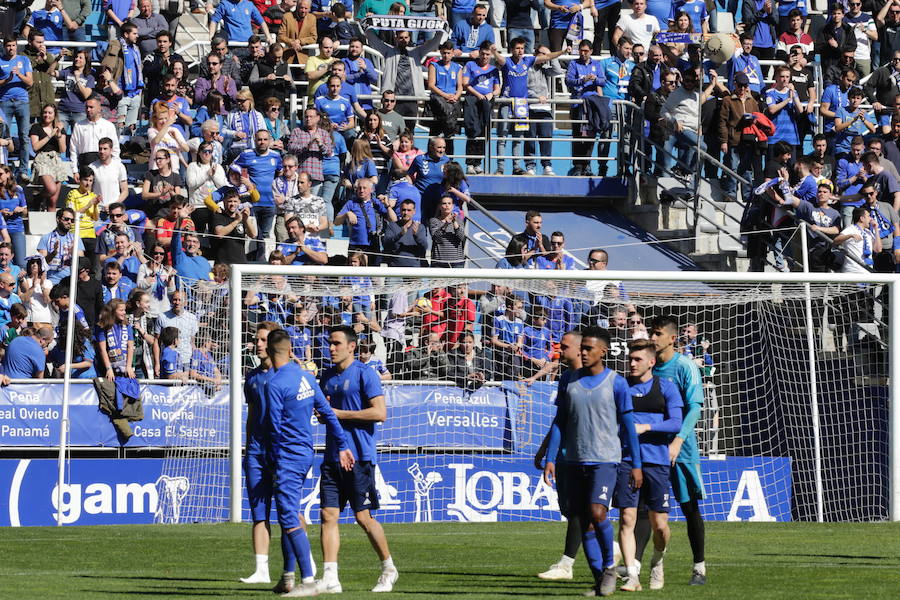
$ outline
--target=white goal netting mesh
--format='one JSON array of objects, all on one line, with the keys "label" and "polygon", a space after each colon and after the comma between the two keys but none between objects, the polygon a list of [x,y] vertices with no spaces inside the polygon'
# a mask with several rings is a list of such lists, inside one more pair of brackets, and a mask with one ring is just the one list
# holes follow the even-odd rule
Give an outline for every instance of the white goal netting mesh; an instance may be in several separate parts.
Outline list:
[{"label": "white goal netting mesh", "polygon": [[[292,335],[295,356],[310,370],[320,372],[329,365],[327,334],[333,324],[353,325],[360,333],[360,357],[382,375],[389,417],[380,428],[377,484],[381,506],[378,517],[385,522],[519,520],[560,519],[554,491],[543,484],[532,460],[554,415],[556,370],[541,376],[541,366],[555,360],[561,334],[584,324],[607,326],[614,337],[607,365],[624,374],[627,341],[645,335],[650,318],[673,314],[683,329],[678,350],[691,355],[703,372],[705,407],[697,428],[707,494],[703,507],[709,520],[815,520],[820,478],[825,520],[878,520],[888,517],[888,386],[887,291],[885,286],[848,284],[741,284],[536,280],[418,279],[304,276],[293,270],[290,275],[243,276],[243,315],[227,315],[225,291],[194,293],[192,308],[209,315],[216,351],[226,366],[229,319],[240,319],[246,369],[255,364],[249,345],[259,321],[275,321]],[[228,519],[228,448],[219,441],[201,444],[189,436],[173,435],[168,441],[165,475],[190,484],[178,507],[181,521],[215,521]],[[195,415],[206,426],[228,431],[228,393],[209,390],[212,399]],[[312,520],[318,519],[318,465],[307,479],[303,509]],[[818,424],[814,418],[807,318],[812,319]],[[816,459],[815,430],[819,430],[820,463]],[[809,315],[805,303],[807,288],[812,299]],[[323,441],[324,427],[318,426],[318,443]]]}]

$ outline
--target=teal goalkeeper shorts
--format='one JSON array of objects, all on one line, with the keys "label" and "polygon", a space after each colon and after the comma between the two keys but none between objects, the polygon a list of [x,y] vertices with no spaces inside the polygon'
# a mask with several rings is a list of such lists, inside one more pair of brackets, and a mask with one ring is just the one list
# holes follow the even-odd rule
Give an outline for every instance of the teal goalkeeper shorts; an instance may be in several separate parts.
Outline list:
[{"label": "teal goalkeeper shorts", "polygon": [[692,500],[701,500],[705,498],[705,491],[703,479],[699,463],[688,463],[676,462],[670,474],[673,491],[676,500],[681,504],[689,502]]}]

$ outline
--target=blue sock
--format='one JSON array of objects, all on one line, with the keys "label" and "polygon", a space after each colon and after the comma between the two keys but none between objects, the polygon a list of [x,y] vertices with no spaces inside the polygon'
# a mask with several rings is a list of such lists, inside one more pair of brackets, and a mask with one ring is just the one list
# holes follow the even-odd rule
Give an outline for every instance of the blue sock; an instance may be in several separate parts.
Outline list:
[{"label": "blue sock", "polygon": [[288,534],[293,550],[295,556],[300,567],[300,573],[302,578],[313,577],[312,566],[310,560],[310,543],[307,534],[303,528],[298,528]]},{"label": "blue sock", "polygon": [[584,553],[589,566],[596,579],[602,575],[603,563],[600,547],[596,536],[593,530],[584,532],[582,539],[582,544]]},{"label": "blue sock", "polygon": [[296,561],[293,548],[288,534],[282,528],[281,545],[283,556],[283,572],[294,572]]},{"label": "blue sock", "polygon": [[600,522],[594,524],[596,536],[599,543],[600,550],[602,554],[602,563],[604,568],[610,567],[614,565],[614,543],[613,526],[608,518]]}]

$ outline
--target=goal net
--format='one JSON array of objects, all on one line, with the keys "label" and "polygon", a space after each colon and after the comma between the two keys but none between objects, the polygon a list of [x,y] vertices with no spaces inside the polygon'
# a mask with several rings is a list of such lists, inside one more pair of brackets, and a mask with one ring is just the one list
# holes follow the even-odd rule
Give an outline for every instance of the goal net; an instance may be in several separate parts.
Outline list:
[{"label": "goal net", "polygon": [[[386,276],[387,270],[344,269],[311,276],[309,268],[285,267],[267,274],[244,272],[240,277],[241,315],[228,314],[225,293],[194,294],[193,308],[215,315],[215,350],[226,365],[232,335],[240,335],[242,372],[256,364],[250,346],[258,322],[275,321],[292,335],[295,355],[304,367],[319,374],[330,365],[327,342],[329,326],[352,325],[360,334],[359,356],[382,376],[389,418],[378,427],[379,455],[376,474],[382,522],[560,520],[555,491],[544,484],[532,461],[553,417],[558,370],[541,376],[541,366],[556,360],[561,334],[589,323],[608,327],[613,338],[606,365],[625,374],[627,341],[647,335],[646,326],[654,316],[675,315],[681,327],[678,350],[691,356],[702,372],[705,406],[696,428],[707,494],[702,506],[708,520],[881,520],[889,517],[888,418],[888,286],[852,283],[733,283],[549,279],[532,271],[516,271],[514,280],[454,276],[453,270],[421,271],[429,277]],[[200,444],[189,436],[170,436],[164,476],[190,482],[179,504],[181,521],[228,520],[230,477],[227,443]],[[195,414],[201,426],[229,431],[229,408],[223,390]],[[318,520],[318,459],[306,482],[303,510],[312,521]],[[316,445],[324,444],[324,426],[316,426]],[[230,384],[240,386],[242,373],[230,373]],[[242,520],[247,520],[246,492],[242,492]]]}]

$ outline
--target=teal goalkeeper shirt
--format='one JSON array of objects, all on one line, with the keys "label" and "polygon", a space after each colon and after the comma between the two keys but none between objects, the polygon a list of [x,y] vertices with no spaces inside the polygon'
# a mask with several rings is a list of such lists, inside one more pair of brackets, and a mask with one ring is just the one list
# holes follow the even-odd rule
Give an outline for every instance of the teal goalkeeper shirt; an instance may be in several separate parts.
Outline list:
[{"label": "teal goalkeeper shirt", "polygon": [[673,382],[681,394],[684,404],[684,412],[682,426],[677,436],[684,440],[677,462],[686,463],[699,463],[699,451],[694,428],[701,415],[704,401],[700,370],[691,359],[681,353],[675,353],[672,359],[664,363],[658,363],[653,369],[653,374]]}]

